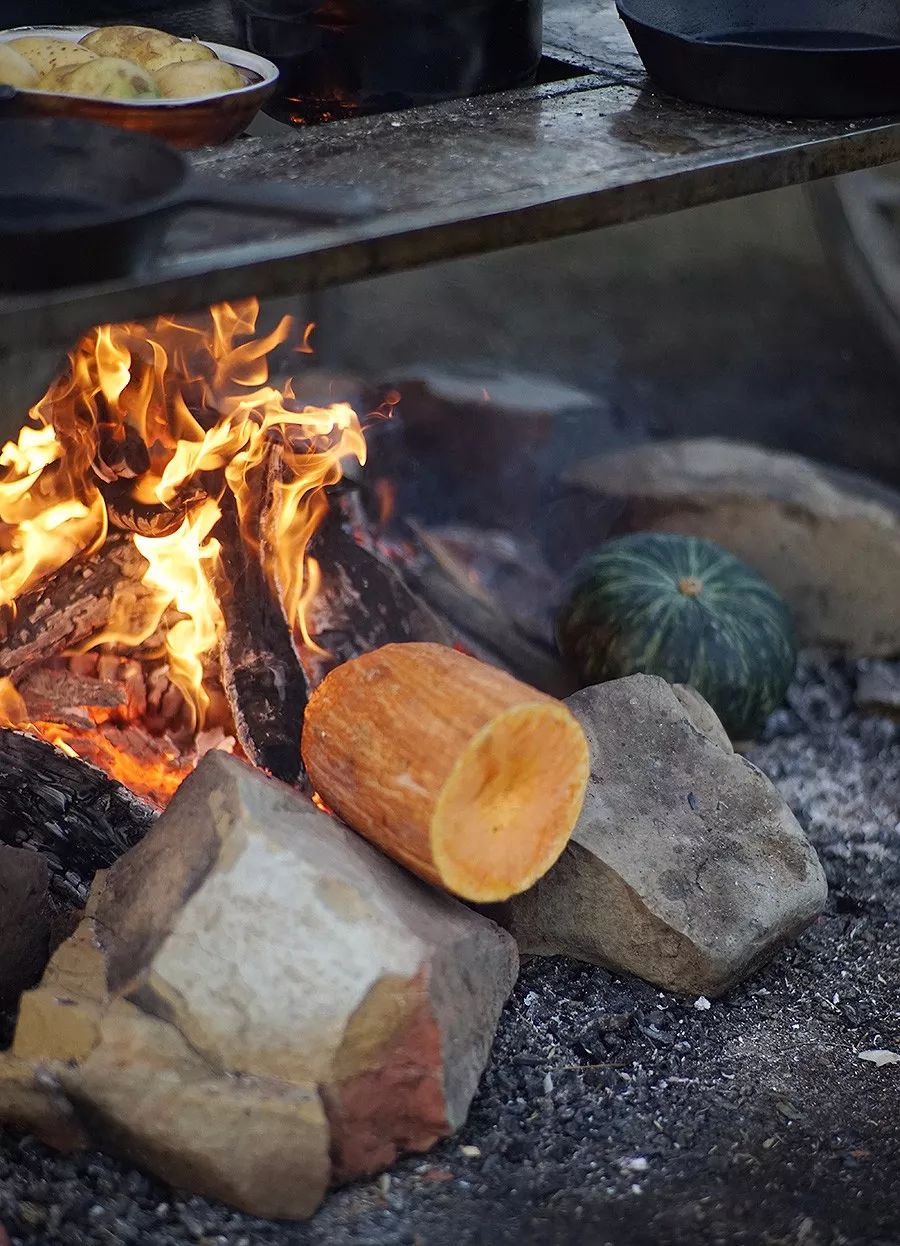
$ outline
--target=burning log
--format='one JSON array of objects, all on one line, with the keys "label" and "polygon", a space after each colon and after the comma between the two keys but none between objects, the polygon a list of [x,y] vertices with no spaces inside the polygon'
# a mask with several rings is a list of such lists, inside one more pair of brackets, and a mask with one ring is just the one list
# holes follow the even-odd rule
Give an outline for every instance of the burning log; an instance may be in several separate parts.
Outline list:
[{"label": "burning log", "polygon": [[391,645],[336,668],[313,694],[306,712],[302,749],[310,780],[326,803],[354,828],[422,878],[473,902],[492,902],[525,891],[553,865],[565,847],[581,809],[590,769],[585,733],[565,706],[498,670],[437,644]]},{"label": "burning log", "polygon": [[50,659],[105,629],[109,623],[115,606],[122,606],[130,596],[137,610],[142,599],[151,592],[142,582],[148,564],[129,537],[112,535],[98,554],[66,563],[49,581],[42,582],[18,599],[15,615],[8,611],[0,622],[0,676],[11,676],[36,663]]},{"label": "burning log", "polygon": [[207,491],[199,486],[189,491],[185,490],[170,507],[158,503],[143,503],[132,496],[134,482],[125,479],[98,485],[105,504],[110,523],[120,530],[150,537],[160,537],[170,535],[178,530],[192,507],[207,497]]},{"label": "burning log", "polygon": [[307,694],[306,681],[290,629],[275,591],[265,573],[257,546],[243,538],[236,500],[230,489],[225,490],[220,502],[221,517],[212,531],[221,547],[214,578],[214,588],[225,624],[220,650],[221,679],[232,710],[237,737],[247,756],[257,765],[286,782],[295,783],[302,774],[299,743]]},{"label": "burning log", "polygon": [[89,710],[113,710],[127,705],[128,696],[123,685],[94,677],[73,673],[70,669],[47,666],[31,670],[17,685],[17,690],[27,708],[29,720],[63,725],[90,731],[95,726]]},{"label": "burning log", "polygon": [[387,644],[412,641],[452,644],[456,636],[408,586],[402,574],[379,555],[360,545],[345,529],[338,514],[332,509],[310,543],[310,553],[318,563],[322,577],[316,593],[307,606],[307,623],[311,634],[324,653],[304,652],[303,662],[311,686],[315,688],[335,665]]},{"label": "burning log", "polygon": [[96,870],[108,867],[145,834],[154,821],[155,812],[121,784],[107,777],[103,772],[39,739],[11,730],[0,730],[0,843],[39,851],[49,863],[52,895],[65,904],[82,905]]}]

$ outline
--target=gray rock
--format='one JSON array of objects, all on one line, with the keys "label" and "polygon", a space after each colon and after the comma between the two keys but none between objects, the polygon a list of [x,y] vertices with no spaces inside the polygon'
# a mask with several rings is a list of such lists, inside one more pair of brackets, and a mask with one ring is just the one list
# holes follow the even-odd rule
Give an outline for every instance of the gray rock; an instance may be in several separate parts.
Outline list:
[{"label": "gray rock", "polygon": [[36,982],[46,965],[49,954],[51,919],[48,896],[49,872],[45,859],[34,851],[0,845],[0,1007],[7,1008],[13,1005],[22,991]]},{"label": "gray rock", "polygon": [[499,916],[527,954],[562,954],[632,973],[671,991],[718,996],[768,958],[779,945],[797,935],[822,909],[828,891],[818,858],[786,804],[766,777],[747,760],[732,751],[714,714],[694,692],[689,697],[657,677],[638,675],[583,690],[566,701],[589,737],[592,769],[585,806],[571,842],[557,865],[532,890],[500,907]]},{"label": "gray rock", "polygon": [[802,457],[723,440],[699,439],[648,444],[584,462],[568,477],[569,482],[605,500],[618,502],[620,513],[614,530],[671,532],[713,539],[757,570],[778,588],[794,612],[801,642],[835,649],[851,657],[880,657],[900,654],[900,495],[861,476],[831,470]]},{"label": "gray rock", "polygon": [[518,971],[515,943],[501,928],[408,875],[305,798],[222,752],[211,752],[188,779],[148,835],[96,883],[84,923],[52,960],[40,988],[24,996],[11,1056],[0,1060],[0,1112],[52,1141],[72,1134],[67,1104],[88,1133],[84,1143],[120,1151],[176,1185],[225,1200],[255,1215],[300,1218],[313,1212],[328,1185],[385,1167],[402,1150],[423,1150],[462,1124],[485,1064],[501,1009]]},{"label": "gray rock", "polygon": [[862,664],[858,674],[855,695],[855,702],[858,708],[865,712],[900,720],[900,664],[873,661]]}]

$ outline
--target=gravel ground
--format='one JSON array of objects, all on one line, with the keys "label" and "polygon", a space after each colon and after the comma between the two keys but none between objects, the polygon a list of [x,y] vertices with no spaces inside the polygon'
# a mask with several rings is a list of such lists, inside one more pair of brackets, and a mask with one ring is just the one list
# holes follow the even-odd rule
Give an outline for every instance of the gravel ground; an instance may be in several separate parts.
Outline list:
[{"label": "gravel ground", "polygon": [[856,670],[812,658],[805,663],[786,709],[776,714],[753,756],[783,791],[821,853],[832,889],[827,914],[792,948],[725,1001],[676,1000],[638,982],[560,959],[527,963],[500,1026],[490,1066],[463,1133],[428,1156],[406,1159],[388,1176],[336,1192],[310,1225],[285,1226],[248,1218],[197,1198],[182,1199],[158,1183],[96,1154],[60,1159],[30,1139],[0,1133],[0,1215],[14,1244],[268,1246],[453,1246],[552,1243],[601,1245],[795,1243],[800,1246],[898,1246],[900,1242],[900,1066],[877,1068],[857,1055],[873,1047],[900,1050],[900,725],[883,718],[860,718],[853,707]]}]

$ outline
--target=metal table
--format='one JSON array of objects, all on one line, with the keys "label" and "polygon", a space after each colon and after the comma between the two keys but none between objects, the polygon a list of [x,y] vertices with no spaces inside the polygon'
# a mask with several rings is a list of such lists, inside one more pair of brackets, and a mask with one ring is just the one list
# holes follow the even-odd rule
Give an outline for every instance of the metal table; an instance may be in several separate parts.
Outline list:
[{"label": "metal table", "polygon": [[533,88],[402,112],[336,121],[267,137],[243,138],[228,147],[194,154],[197,167],[244,182],[275,178],[368,185],[384,208],[368,222],[313,230],[221,214],[191,213],[171,228],[164,254],[152,272],[127,280],[25,297],[0,298],[0,354],[68,344],[91,324],[201,308],[219,300],[255,294],[262,297],[307,290],[436,261],[541,240],[900,160],[900,117],[850,122],[777,121],[695,107],[662,94],[649,83],[611,0],[548,0],[544,44],[551,81]]}]

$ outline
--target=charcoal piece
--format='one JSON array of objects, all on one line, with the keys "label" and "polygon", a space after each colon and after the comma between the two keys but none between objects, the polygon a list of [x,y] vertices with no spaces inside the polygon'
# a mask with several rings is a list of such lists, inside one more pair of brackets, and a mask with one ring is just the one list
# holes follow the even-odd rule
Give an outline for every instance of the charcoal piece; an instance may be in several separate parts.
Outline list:
[{"label": "charcoal piece", "polygon": [[101,771],[41,740],[4,728],[0,732],[0,843],[40,851],[49,865],[51,898],[61,906],[83,905],[96,870],[112,865],[125,851],[140,840],[156,819],[154,811],[122,785]]}]

